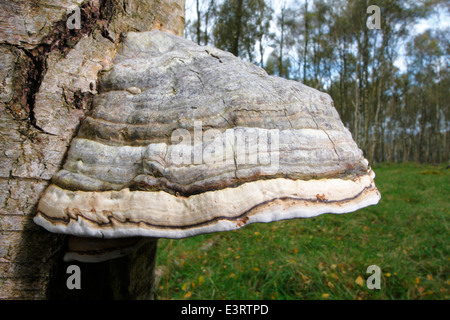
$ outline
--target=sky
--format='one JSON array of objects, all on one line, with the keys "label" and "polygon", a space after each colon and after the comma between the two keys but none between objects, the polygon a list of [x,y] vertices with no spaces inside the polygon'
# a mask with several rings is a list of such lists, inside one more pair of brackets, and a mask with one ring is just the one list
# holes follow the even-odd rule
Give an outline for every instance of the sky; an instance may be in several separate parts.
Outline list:
[{"label": "sky", "polygon": [[[423,19],[419,20],[417,24],[414,25],[411,31],[411,36],[419,34],[429,29],[438,29],[442,30],[450,28],[450,16],[448,12],[446,13],[438,12],[427,19]],[[406,69],[406,62],[403,56],[401,56],[395,61],[394,65],[402,71]],[[405,48],[402,48],[402,53],[404,52]]]}]

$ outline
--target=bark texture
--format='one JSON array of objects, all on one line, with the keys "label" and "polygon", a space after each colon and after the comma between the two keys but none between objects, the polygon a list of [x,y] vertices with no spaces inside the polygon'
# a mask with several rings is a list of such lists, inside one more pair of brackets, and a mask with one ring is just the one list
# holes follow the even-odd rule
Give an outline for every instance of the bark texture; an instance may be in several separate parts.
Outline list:
[{"label": "bark texture", "polygon": [[[98,73],[108,69],[115,55],[123,32],[159,29],[181,36],[184,26],[184,0],[98,0],[84,1],[80,0],[6,1],[1,0],[0,5],[0,155],[1,162],[0,173],[0,299],[44,299],[55,296],[51,287],[65,269],[60,263],[65,243],[65,237],[50,233],[35,225],[31,220],[36,212],[37,202],[53,176],[60,169],[70,142],[78,129],[80,121],[90,109],[91,103],[96,91]],[[80,29],[69,29],[66,22],[74,12],[67,9],[75,6],[80,8]],[[111,297],[149,298],[136,290],[132,291],[130,286],[126,289],[118,289],[114,292],[128,292],[120,294],[111,293]],[[103,270],[101,265],[90,269]],[[131,256],[126,259],[138,259]]]}]

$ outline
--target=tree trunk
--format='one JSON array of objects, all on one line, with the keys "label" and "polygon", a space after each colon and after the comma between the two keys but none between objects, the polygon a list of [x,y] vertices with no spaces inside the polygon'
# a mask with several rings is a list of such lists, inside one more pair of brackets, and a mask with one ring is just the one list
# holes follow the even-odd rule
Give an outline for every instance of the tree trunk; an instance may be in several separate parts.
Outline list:
[{"label": "tree trunk", "polygon": [[[61,261],[65,243],[65,236],[50,233],[32,223],[38,201],[54,174],[59,170],[71,139],[76,134],[80,121],[89,110],[92,98],[96,94],[97,73],[111,65],[123,32],[132,31],[147,31],[155,28],[181,35],[184,28],[184,0],[101,0],[79,1],[80,7],[71,8],[69,1],[39,1],[30,6],[28,1],[10,1],[0,0],[0,156],[2,165],[0,171],[0,299],[44,299],[57,297],[58,287],[66,285],[66,264]],[[89,277],[96,273],[112,275],[107,284],[117,289],[111,290],[98,282],[97,292],[102,291],[105,295],[93,295],[92,298],[151,298],[152,268],[156,251],[156,242],[149,242],[132,255],[101,264],[80,265],[82,274]],[[87,290],[75,290],[70,294],[87,294]],[[143,275],[134,276],[142,271],[149,275],[143,283]],[[85,286],[95,283],[85,280]]]},{"label": "tree trunk", "polygon": [[384,62],[381,62],[381,65],[380,70],[376,84],[376,108],[375,112],[373,129],[372,138],[372,142],[370,148],[370,160],[369,158],[370,163],[374,163],[376,147],[377,143],[378,133],[379,127],[378,129],[379,123],[379,114],[381,110],[382,100],[381,102],[382,96],[382,90],[383,86],[382,85],[384,78]]},{"label": "tree trunk", "polygon": [[306,81],[307,75],[307,60],[308,52],[309,32],[309,20],[308,5],[308,1],[305,1],[304,6],[304,15],[303,13],[304,19],[304,37],[303,58],[303,83],[307,82]]},{"label": "tree trunk", "polygon": [[284,53],[284,41],[285,15],[285,7],[284,5],[281,9],[280,20],[280,39],[279,48],[278,67],[278,72],[280,77],[283,77],[284,75],[283,57]]},{"label": "tree trunk", "polygon": [[[157,240],[152,239],[148,239],[131,254],[123,257],[98,263],[66,262],[62,262],[58,263],[51,277],[49,287],[48,298],[57,300],[66,299],[81,299],[85,300],[104,299],[135,299],[146,300],[154,298],[154,294],[155,276],[154,272],[156,259],[157,245]],[[70,275],[67,271],[70,265],[77,265],[80,269],[80,289],[70,289],[66,284],[67,280]]]},{"label": "tree trunk", "polygon": [[208,29],[209,27],[209,23],[210,15],[214,15],[215,13],[215,9],[214,0],[210,0],[210,2],[208,8],[205,13],[204,38],[204,45],[208,45],[209,43],[209,33]]},{"label": "tree trunk", "polygon": [[360,145],[359,133],[359,121],[360,113],[359,115],[360,101],[361,76],[360,71],[360,50],[358,50],[358,53],[356,65],[357,71],[356,69],[355,90],[355,105],[353,121],[353,131],[352,133],[354,137],[355,142],[359,145]]},{"label": "tree trunk", "polygon": [[243,7],[243,0],[237,0],[237,5],[235,14],[236,28],[236,33],[235,33],[232,45],[231,52],[232,53],[237,57],[239,56],[240,45],[241,41],[242,21]]},{"label": "tree trunk", "polygon": [[196,7],[197,19],[196,26],[197,42],[200,46],[201,42],[201,14],[199,0],[196,0]]}]

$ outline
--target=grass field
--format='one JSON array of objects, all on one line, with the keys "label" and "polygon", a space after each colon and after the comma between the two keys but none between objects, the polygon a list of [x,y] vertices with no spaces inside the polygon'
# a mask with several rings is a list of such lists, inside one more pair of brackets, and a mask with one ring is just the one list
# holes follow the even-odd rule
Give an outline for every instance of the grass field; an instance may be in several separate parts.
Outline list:
[{"label": "grass field", "polygon": [[[253,224],[236,231],[211,234],[179,240],[160,239],[156,271],[157,277],[156,299],[449,299],[450,279],[449,231],[448,227],[450,215],[450,168],[413,164],[391,165],[383,164],[374,167],[376,174],[375,182],[382,195],[379,205],[343,215],[322,215],[315,218],[287,220],[268,224]],[[370,264],[381,267],[381,289],[369,290],[366,285],[366,279],[371,275],[365,271]]]}]

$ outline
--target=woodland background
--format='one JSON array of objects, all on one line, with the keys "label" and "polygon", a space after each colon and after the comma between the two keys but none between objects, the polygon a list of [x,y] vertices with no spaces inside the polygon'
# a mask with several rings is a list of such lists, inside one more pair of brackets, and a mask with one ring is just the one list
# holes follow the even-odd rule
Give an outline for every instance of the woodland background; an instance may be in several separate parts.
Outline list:
[{"label": "woodland background", "polygon": [[[186,5],[186,20],[185,37],[203,45],[209,45],[231,52],[243,59],[261,66],[270,74],[296,80],[330,94],[345,126],[352,132],[353,137],[371,163],[413,161],[423,163],[441,163],[449,161],[449,70],[450,36],[448,22],[450,2],[439,0],[384,0],[373,3],[367,0],[313,0],[281,1],[259,0],[187,0]],[[375,3],[381,10],[381,29],[369,29],[366,24],[369,16],[366,8]],[[416,24],[427,20],[433,27],[414,33]],[[438,28],[439,21],[443,27]]]}]

